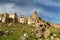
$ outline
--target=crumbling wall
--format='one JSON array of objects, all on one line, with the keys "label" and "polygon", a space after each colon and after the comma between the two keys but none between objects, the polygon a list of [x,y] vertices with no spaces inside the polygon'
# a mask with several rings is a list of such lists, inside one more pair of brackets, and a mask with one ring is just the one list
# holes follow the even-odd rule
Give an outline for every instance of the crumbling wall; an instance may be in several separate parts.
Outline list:
[{"label": "crumbling wall", "polygon": [[9,22],[17,22],[17,17],[16,13],[11,13],[13,14],[9,14]]},{"label": "crumbling wall", "polygon": [[32,25],[30,24],[32,24],[32,20],[30,15],[28,18],[28,24]]},{"label": "crumbling wall", "polygon": [[0,14],[0,24],[2,21],[2,14]]},{"label": "crumbling wall", "polygon": [[34,11],[33,15],[28,17],[28,24],[36,25],[35,24],[36,22],[40,20],[39,19],[37,11]]},{"label": "crumbling wall", "polygon": [[8,21],[8,16],[10,16],[6,13],[2,13],[1,15],[0,13],[0,22],[3,23],[7,23]]},{"label": "crumbling wall", "polygon": [[26,22],[26,18],[25,20],[24,15],[22,15],[20,16],[18,21],[20,22],[18,23],[25,23]]}]

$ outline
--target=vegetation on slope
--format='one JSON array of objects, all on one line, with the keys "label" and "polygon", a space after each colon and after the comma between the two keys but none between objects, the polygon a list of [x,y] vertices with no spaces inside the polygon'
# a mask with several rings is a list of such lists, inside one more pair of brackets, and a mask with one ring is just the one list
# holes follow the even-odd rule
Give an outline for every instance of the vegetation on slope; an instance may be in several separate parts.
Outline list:
[{"label": "vegetation on slope", "polygon": [[[4,30],[2,31],[7,32],[8,31],[10,33],[6,34],[0,36],[0,40],[21,40],[21,36],[25,33],[28,33],[29,37],[28,40],[36,40],[36,37],[34,33],[32,36],[32,29],[34,29],[34,27],[27,24],[14,24],[10,25],[6,24],[1,24],[0,26],[0,30]],[[58,35],[59,38],[60,36],[60,28],[50,28],[51,32],[52,32]]]}]

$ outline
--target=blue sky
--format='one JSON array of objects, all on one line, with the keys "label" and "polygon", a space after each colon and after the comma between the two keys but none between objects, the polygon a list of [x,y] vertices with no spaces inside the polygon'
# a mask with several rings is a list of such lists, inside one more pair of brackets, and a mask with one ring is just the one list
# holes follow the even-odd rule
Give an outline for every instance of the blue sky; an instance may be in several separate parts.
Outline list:
[{"label": "blue sky", "polygon": [[0,0],[0,13],[6,12],[10,14],[10,13],[15,12],[16,12],[18,16],[21,15],[25,15],[25,17],[29,17],[27,16],[32,15],[34,10],[37,10],[39,17],[40,17],[46,20],[47,21],[49,21],[53,23],[57,23],[60,24],[60,0]]}]

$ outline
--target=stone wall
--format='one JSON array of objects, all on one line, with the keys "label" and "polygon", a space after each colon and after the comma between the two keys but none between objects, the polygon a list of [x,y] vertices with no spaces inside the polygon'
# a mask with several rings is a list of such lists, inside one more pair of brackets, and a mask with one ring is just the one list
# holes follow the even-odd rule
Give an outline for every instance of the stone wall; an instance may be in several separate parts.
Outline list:
[{"label": "stone wall", "polygon": [[16,22],[17,21],[17,17],[16,13],[12,13],[10,14],[9,15],[9,22]]},{"label": "stone wall", "polygon": [[8,21],[8,16],[10,16],[6,13],[2,13],[4,14],[0,14],[0,22],[5,23],[9,22]]},{"label": "stone wall", "polygon": [[37,25],[38,26],[43,25],[47,25],[46,22],[42,21],[42,18],[40,21],[38,14],[37,10],[36,12],[35,10],[33,13],[33,15],[32,15],[27,18],[24,17],[24,15],[22,15],[18,18],[16,13],[7,14],[7,13],[0,14],[0,23],[8,23],[6,22],[11,23],[9,22],[17,23],[15,22],[22,23],[26,23],[30,25],[36,26]]},{"label": "stone wall", "polygon": [[39,20],[37,11],[34,11],[32,16],[29,16],[28,19],[28,24],[29,24],[32,25],[30,24],[35,25],[35,23]]},{"label": "stone wall", "polygon": [[18,22],[21,23],[25,23],[26,19],[25,20],[24,15],[22,15],[18,18]]}]

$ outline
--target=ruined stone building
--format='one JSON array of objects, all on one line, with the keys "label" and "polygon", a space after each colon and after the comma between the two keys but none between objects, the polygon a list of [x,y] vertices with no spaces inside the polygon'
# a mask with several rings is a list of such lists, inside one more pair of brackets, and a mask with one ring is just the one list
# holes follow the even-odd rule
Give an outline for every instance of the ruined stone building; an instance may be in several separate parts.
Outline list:
[{"label": "ruined stone building", "polygon": [[28,24],[36,25],[34,24],[39,21],[39,19],[37,11],[34,11],[33,15],[28,17]]},{"label": "ruined stone building", "polygon": [[16,13],[13,13],[9,14],[9,22],[17,22],[18,18],[17,20],[17,14]]},{"label": "ruined stone building", "polygon": [[24,15],[22,15],[18,18],[16,13],[12,13],[10,14],[4,13],[0,14],[0,23],[8,23],[6,22],[11,23],[9,22],[17,23],[15,22],[22,23],[26,23],[30,25],[37,26],[46,26],[47,25],[42,19],[41,21],[38,15],[37,11],[34,11],[33,14],[34,15],[32,15],[27,18],[24,17]]},{"label": "ruined stone building", "polygon": [[32,23],[32,19],[30,15],[28,18],[28,24],[31,25]]},{"label": "ruined stone building", "polygon": [[18,18],[18,22],[21,23],[26,23],[26,21],[27,23],[26,18],[24,18],[24,15],[22,15]]},{"label": "ruined stone building", "polygon": [[9,18],[9,15],[6,13],[2,13],[4,14],[0,14],[0,22],[3,23],[7,23]]},{"label": "ruined stone building", "polygon": [[4,23],[9,22],[9,23],[12,22],[17,22],[18,20],[19,23],[23,23],[34,24],[39,21],[38,18],[39,20],[37,11],[34,11],[33,15],[28,17],[29,18],[24,18],[24,16],[22,15],[18,18],[16,13],[7,14],[7,13],[0,14],[0,22]]},{"label": "ruined stone building", "polygon": [[37,11],[34,11],[32,17],[32,19],[37,20],[38,19],[38,15]]}]

